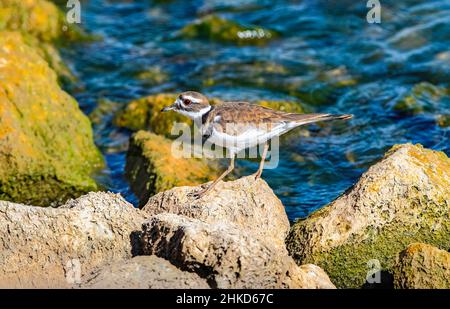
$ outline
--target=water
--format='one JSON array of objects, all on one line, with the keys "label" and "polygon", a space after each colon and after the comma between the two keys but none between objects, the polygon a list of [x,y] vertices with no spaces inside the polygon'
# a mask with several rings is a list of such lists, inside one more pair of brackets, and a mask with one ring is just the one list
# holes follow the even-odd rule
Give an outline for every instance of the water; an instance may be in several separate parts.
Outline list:
[{"label": "water", "polygon": [[[382,1],[382,24],[368,24],[366,20],[366,1],[277,1],[236,0],[222,1],[125,1],[91,0],[82,3],[83,27],[90,32],[103,36],[104,40],[88,45],[76,45],[64,51],[64,56],[80,78],[80,83],[70,90],[86,113],[90,113],[96,106],[99,99],[107,99],[123,104],[132,99],[160,92],[177,92],[193,88],[224,99],[285,99],[301,101],[311,111],[355,114],[355,119],[350,122],[311,127],[309,136],[290,135],[281,142],[281,161],[277,169],[264,171],[263,177],[281,199],[291,220],[302,217],[330,202],[351,185],[394,144],[407,142],[420,143],[426,147],[450,153],[449,129],[439,127],[434,120],[438,114],[450,113],[449,97],[433,98],[429,110],[415,115],[396,111],[393,107],[399,98],[420,82],[429,82],[437,86],[449,87],[450,59],[450,1]],[[175,39],[177,31],[197,18],[211,12],[244,24],[253,24],[279,31],[281,37],[265,46],[237,46],[200,40]],[[131,132],[116,128],[111,123],[111,116],[107,116],[94,126],[96,142],[106,157],[108,167],[99,178],[108,190],[121,193],[129,202],[137,203],[123,175],[127,142]],[[169,79],[159,84],[150,85],[135,76],[144,69],[156,66],[166,73]],[[256,170],[258,163],[240,160],[238,164],[240,173],[249,174]]]}]

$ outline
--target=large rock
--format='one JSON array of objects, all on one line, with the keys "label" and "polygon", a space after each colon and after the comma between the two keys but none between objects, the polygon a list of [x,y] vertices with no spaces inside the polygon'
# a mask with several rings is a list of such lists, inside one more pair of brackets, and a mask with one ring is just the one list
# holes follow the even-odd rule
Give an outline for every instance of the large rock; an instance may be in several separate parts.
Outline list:
[{"label": "large rock", "polygon": [[131,257],[139,244],[135,240],[133,232],[139,230],[144,217],[130,204],[118,195],[110,193],[91,193],[75,200],[71,200],[59,208],[47,208],[28,206],[0,201],[0,288],[43,288],[68,287],[73,283],[77,283],[77,278],[85,275],[105,264]]},{"label": "large rock", "polygon": [[255,181],[253,176],[247,176],[234,181],[220,182],[215,189],[202,199],[191,198],[190,193],[201,190],[201,187],[177,187],[158,194],[150,198],[143,208],[144,212],[150,216],[162,213],[173,213],[200,220],[207,223],[226,223],[231,224],[238,228],[254,234],[261,238],[265,239],[273,245],[284,247],[284,240],[289,230],[289,222],[282,204],[264,180]]},{"label": "large rock", "polygon": [[420,145],[405,144],[394,146],[381,161],[370,168],[351,189],[330,204],[309,217],[294,224],[287,239],[287,248],[299,264],[314,263],[324,268],[338,287],[359,287],[363,285],[367,276],[373,270],[367,266],[377,265],[375,258],[381,265],[381,271],[391,272],[397,255],[401,251],[409,244],[415,242],[425,242],[443,248],[450,248],[450,160],[444,153],[425,149]]},{"label": "large rock", "polygon": [[175,157],[172,152],[172,141],[164,137],[145,131],[139,131],[131,137],[129,149],[127,153],[126,164],[126,175],[133,191],[139,199],[141,207],[143,206],[153,194],[179,186],[200,184],[212,180],[218,176],[218,170],[210,163],[205,160],[197,158],[193,158]]},{"label": "large rock", "polygon": [[219,223],[209,224],[199,220],[168,213],[163,213],[153,217],[147,222],[143,224],[142,238],[142,249],[144,254],[155,255],[166,259],[181,269],[197,273],[201,277],[206,278],[211,287],[218,288],[334,288],[333,284],[329,280],[327,276],[319,267],[311,266],[298,267],[292,258],[288,256],[286,250],[275,246],[271,246],[267,240],[260,239],[245,230],[226,223]]},{"label": "large rock", "polygon": [[0,32],[0,74],[2,81],[0,93],[0,199],[42,206],[61,203],[68,199],[97,189],[97,185],[91,177],[91,173],[103,165],[102,156],[94,144],[90,122],[80,110],[76,101],[59,87],[55,73],[34,49],[25,44],[20,34],[13,32]]},{"label": "large rock", "polygon": [[433,246],[421,243],[415,243],[408,246],[405,250],[400,253],[397,263],[394,268],[394,285],[396,288],[407,289],[450,289],[450,253],[444,250],[441,250]]},{"label": "large rock", "polygon": [[204,289],[209,287],[205,280],[194,273],[186,272],[182,271],[163,259],[153,256],[137,256],[131,259],[119,262],[106,266],[87,278],[83,278],[83,282],[80,287],[85,288],[118,289],[122,288],[131,289],[188,289],[186,288]]}]

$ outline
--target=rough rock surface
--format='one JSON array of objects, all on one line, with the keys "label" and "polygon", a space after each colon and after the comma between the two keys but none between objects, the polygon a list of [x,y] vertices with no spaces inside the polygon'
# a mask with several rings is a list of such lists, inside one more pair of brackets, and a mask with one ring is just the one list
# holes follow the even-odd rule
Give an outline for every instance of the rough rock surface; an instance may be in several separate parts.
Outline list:
[{"label": "rough rock surface", "polygon": [[131,259],[115,263],[102,268],[87,278],[83,278],[83,283],[79,286],[82,288],[112,288],[116,289],[120,288],[135,289],[177,289],[196,288],[200,289],[209,288],[205,280],[194,273],[186,272],[182,271],[171,264],[167,261],[158,257],[153,256],[137,256]]},{"label": "rough rock surface", "polygon": [[178,158],[173,155],[172,150],[172,141],[164,137],[145,131],[140,131],[132,136],[126,160],[126,175],[131,185],[133,191],[139,199],[141,207],[147,202],[150,196],[159,192],[170,189],[176,186],[192,185],[199,184],[212,180],[218,176],[218,170],[214,168],[212,162],[210,165],[206,160],[195,158]]},{"label": "rough rock surface", "polygon": [[142,249],[144,254],[155,255],[166,259],[181,269],[197,273],[201,277],[206,278],[211,287],[218,288],[334,288],[333,284],[329,280],[327,276],[320,268],[311,266],[298,267],[292,258],[288,256],[286,250],[273,246],[242,229],[237,228],[229,224],[223,223],[208,224],[195,219],[167,213],[163,213],[150,218],[148,222],[143,224],[142,238]]},{"label": "rough rock surface", "polygon": [[29,206],[0,201],[0,287],[17,288],[28,288],[67,287],[71,285],[65,277],[76,279],[78,271],[81,276],[85,275],[101,265],[131,257],[133,248],[133,232],[139,230],[144,218],[132,205],[128,203],[119,195],[98,192],[89,194],[68,202],[60,208],[45,208]]},{"label": "rough rock surface", "polygon": [[224,223],[233,224],[238,228],[254,234],[274,245],[284,247],[284,240],[289,230],[289,222],[282,204],[264,180],[255,181],[253,176],[247,176],[234,181],[221,182],[217,185],[216,189],[201,199],[193,199],[189,194],[200,190],[200,187],[177,187],[158,194],[150,198],[143,208],[144,212],[150,216],[162,213],[173,213],[200,220],[207,223]]},{"label": "rough rock surface", "polygon": [[329,205],[316,212],[309,217],[294,224],[286,241],[288,250],[299,264],[313,263],[323,268],[338,287],[359,287],[363,285],[370,269],[367,263],[376,258],[380,263],[383,270],[391,272],[397,255],[401,251],[409,244],[415,242],[424,242],[443,248],[450,248],[450,160],[444,153],[425,149],[420,145],[405,144],[394,146],[381,161],[370,168],[353,187]]},{"label": "rough rock surface", "polygon": [[433,246],[421,243],[415,243],[408,246],[405,250],[400,253],[397,263],[394,268],[394,285],[396,288],[407,289],[450,289],[450,253],[439,249]]},{"label": "rough rock surface", "polygon": [[97,185],[90,175],[96,169],[102,166],[103,160],[100,153],[94,144],[90,122],[80,110],[76,101],[59,87],[55,73],[33,48],[24,43],[21,34],[14,32],[2,32],[0,36],[0,75],[2,83],[0,89],[0,199],[29,204],[44,206],[54,203],[61,203],[68,199],[97,189]]}]

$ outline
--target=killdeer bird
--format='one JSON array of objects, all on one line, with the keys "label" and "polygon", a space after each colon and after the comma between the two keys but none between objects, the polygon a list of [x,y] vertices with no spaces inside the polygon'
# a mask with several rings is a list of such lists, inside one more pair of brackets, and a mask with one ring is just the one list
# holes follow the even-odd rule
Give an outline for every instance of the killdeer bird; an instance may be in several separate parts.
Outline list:
[{"label": "killdeer bird", "polygon": [[231,172],[234,168],[235,155],[242,150],[258,145],[264,144],[263,152],[258,170],[254,175],[256,180],[261,176],[269,146],[268,141],[275,136],[279,136],[299,126],[322,121],[339,119],[344,120],[352,118],[352,115],[337,115],[317,113],[311,114],[304,114],[288,113],[245,102],[226,102],[211,106],[207,97],[200,93],[192,91],[188,91],[180,94],[173,104],[162,109],[163,112],[172,110],[191,118],[199,128],[204,139],[212,143],[226,148],[231,156],[229,167],[210,185],[194,195],[199,199],[213,189],[215,185]]}]

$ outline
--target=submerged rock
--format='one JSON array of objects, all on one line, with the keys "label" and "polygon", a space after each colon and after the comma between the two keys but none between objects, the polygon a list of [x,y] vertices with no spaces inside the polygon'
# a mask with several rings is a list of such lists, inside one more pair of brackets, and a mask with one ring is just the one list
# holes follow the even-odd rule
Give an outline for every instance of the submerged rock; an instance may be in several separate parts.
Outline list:
[{"label": "submerged rock", "polygon": [[136,256],[131,259],[115,263],[102,268],[93,274],[82,280],[81,288],[108,289],[179,289],[207,289],[209,287],[205,280],[193,273],[182,271],[163,259],[155,256]]},{"label": "submerged rock", "polygon": [[139,230],[144,219],[140,212],[118,195],[110,193],[91,193],[75,200],[71,200],[59,208],[45,208],[28,206],[0,201],[0,288],[56,288],[69,287],[81,278],[100,266],[127,258],[131,258],[133,251],[133,231]]},{"label": "submerged rock", "polygon": [[150,198],[143,208],[143,212],[150,216],[163,213],[173,213],[200,220],[207,223],[225,223],[233,225],[237,228],[244,230],[268,241],[271,245],[284,247],[284,240],[289,230],[290,225],[283,205],[263,179],[255,181],[253,176],[247,176],[234,181],[220,182],[214,190],[202,199],[194,199],[189,194],[201,190],[201,186],[197,187],[177,187],[158,194]]},{"label": "submerged rock", "polygon": [[450,253],[444,250],[441,250],[433,246],[421,243],[415,243],[410,245],[403,251],[399,255],[398,260],[394,268],[394,285],[396,288],[407,289],[450,289]]},{"label": "submerged rock", "polygon": [[162,213],[151,218],[143,225],[142,240],[143,254],[154,254],[168,260],[179,268],[196,273],[207,280],[211,287],[216,288],[335,288],[327,276],[319,267],[311,266],[298,267],[292,258],[288,256],[286,251],[274,246],[241,228],[237,228],[225,222],[212,224],[205,223],[199,220],[168,213]]},{"label": "submerged rock", "polygon": [[450,248],[450,159],[442,152],[424,149],[421,145],[406,144],[394,146],[381,161],[370,168],[351,189],[327,206],[303,220],[299,220],[294,224],[286,241],[288,250],[299,264],[314,263],[323,268],[338,287],[361,287],[372,270],[373,261],[379,263],[382,271],[392,272],[397,254],[412,242],[425,242],[443,248]]},{"label": "submerged rock", "polygon": [[410,114],[417,114],[427,112],[434,112],[440,110],[439,106],[444,103],[440,101],[444,99],[450,100],[449,93],[447,89],[442,87],[436,86],[427,82],[422,82],[415,85],[410,92],[404,95],[399,101],[395,103],[394,110]]},{"label": "submerged rock", "polygon": [[127,153],[125,172],[132,189],[139,199],[141,206],[145,204],[150,196],[162,191],[170,189],[176,186],[193,185],[203,183],[212,180],[218,176],[218,170],[203,159],[195,158],[191,158],[175,157],[172,152],[172,141],[164,137],[145,131],[139,131],[131,137],[129,149]]},{"label": "submerged rock", "polygon": [[165,82],[169,79],[169,77],[168,73],[164,72],[160,67],[156,66],[152,67],[150,67],[145,70],[140,72],[136,74],[136,78],[144,83],[148,85],[156,85],[161,84]]},{"label": "submerged rock", "polygon": [[215,15],[209,15],[198,20],[193,23],[186,26],[181,30],[181,35],[186,38],[194,38],[209,39],[209,40],[236,44],[240,45],[251,44],[255,45],[264,44],[278,36],[277,32],[260,27],[252,26],[246,27],[232,21],[224,19]]},{"label": "submerged rock", "polygon": [[450,114],[440,114],[442,115],[438,115],[436,121],[439,126],[443,128],[445,128],[450,127]]},{"label": "submerged rock", "polygon": [[89,120],[80,110],[76,101],[59,87],[55,73],[35,50],[25,44],[20,34],[13,32],[2,32],[0,36],[0,76],[2,76],[2,86],[0,90],[0,168],[0,199],[43,206],[61,203],[69,198],[78,196],[87,192],[97,190],[97,185],[90,175],[95,170],[103,166],[102,156],[94,144]]}]

